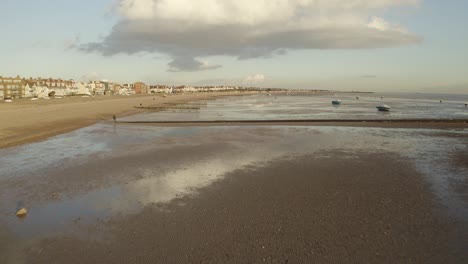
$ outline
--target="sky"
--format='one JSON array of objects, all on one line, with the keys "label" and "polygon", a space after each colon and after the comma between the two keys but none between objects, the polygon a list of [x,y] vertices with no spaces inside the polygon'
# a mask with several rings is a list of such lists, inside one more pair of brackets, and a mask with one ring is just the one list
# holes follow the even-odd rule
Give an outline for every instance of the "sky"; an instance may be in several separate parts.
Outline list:
[{"label": "sky", "polygon": [[403,92],[468,93],[468,17],[465,13],[468,8],[468,1],[455,0],[264,0],[149,0],[0,0],[2,15],[0,46],[0,76],[12,76],[72,79],[83,81],[105,79],[121,83],[142,81],[148,84],[189,85],[235,85],[289,88]]}]

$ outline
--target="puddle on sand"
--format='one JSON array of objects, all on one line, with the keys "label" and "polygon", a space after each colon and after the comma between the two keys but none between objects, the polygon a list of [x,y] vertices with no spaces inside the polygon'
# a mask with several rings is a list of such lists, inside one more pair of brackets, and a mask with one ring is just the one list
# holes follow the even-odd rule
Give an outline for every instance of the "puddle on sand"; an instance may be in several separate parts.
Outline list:
[{"label": "puddle on sand", "polygon": [[[434,130],[326,127],[247,127],[171,128],[119,126],[100,124],[79,131],[59,136],[37,144],[0,151],[2,161],[17,161],[41,152],[40,162],[23,163],[21,169],[16,170],[15,177],[7,177],[5,171],[15,171],[15,163],[6,163],[6,169],[0,172],[0,215],[4,216],[0,223],[18,235],[26,237],[39,235],[65,229],[69,230],[70,224],[108,218],[115,214],[125,214],[137,212],[144,206],[169,202],[178,197],[195,194],[201,189],[222,178],[228,173],[253,165],[257,166],[281,158],[313,153],[317,155],[336,150],[352,159],[357,152],[389,152],[398,153],[409,160],[432,184],[434,190],[453,214],[463,219],[468,219],[467,201],[449,187],[454,179],[461,179],[467,172],[465,168],[453,169],[453,165],[447,161],[450,154],[468,150],[468,130]],[[91,187],[94,181],[104,181],[104,185],[96,184],[96,188],[80,187],[79,182],[73,182],[77,190],[61,193],[58,200],[25,199],[21,196],[23,183],[28,182],[27,191],[38,193],[45,190],[36,183],[51,180],[50,175],[86,167],[90,160],[79,156],[59,166],[49,166],[62,161],[60,155],[52,154],[55,150],[64,153],[70,148],[79,148],[72,151],[93,156],[93,161],[114,163],[112,172],[103,171],[94,178],[84,178]],[[21,200],[30,212],[25,219],[17,219],[14,215],[15,206],[12,202]],[[178,146],[176,152],[168,152],[165,158],[153,159],[154,153],[165,153],[169,148]],[[40,167],[45,173],[40,179],[28,173]],[[89,150],[84,148],[100,142],[100,147]],[[119,171],[125,172],[132,171],[131,175],[117,175]],[[4,186],[11,186],[12,190],[2,193]],[[212,144],[218,147],[206,150],[205,146]],[[74,141],[76,145],[60,144]],[[139,161],[125,163],[125,159]],[[189,158],[180,158],[184,152]]]}]

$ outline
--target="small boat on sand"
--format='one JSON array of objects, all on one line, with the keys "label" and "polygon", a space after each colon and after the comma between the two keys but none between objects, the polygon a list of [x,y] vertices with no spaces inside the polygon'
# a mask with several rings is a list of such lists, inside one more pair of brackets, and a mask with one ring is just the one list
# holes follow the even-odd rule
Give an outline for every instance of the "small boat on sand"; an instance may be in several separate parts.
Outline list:
[{"label": "small boat on sand", "polygon": [[332,105],[341,105],[342,103],[343,102],[339,99],[334,99],[336,100],[332,100]]},{"label": "small boat on sand", "polygon": [[13,101],[11,97],[5,97],[4,100],[5,103],[12,103]]},{"label": "small boat on sand", "polygon": [[381,104],[383,105],[378,105],[376,108],[379,110],[377,111],[389,112],[391,109],[391,107],[385,104]]}]

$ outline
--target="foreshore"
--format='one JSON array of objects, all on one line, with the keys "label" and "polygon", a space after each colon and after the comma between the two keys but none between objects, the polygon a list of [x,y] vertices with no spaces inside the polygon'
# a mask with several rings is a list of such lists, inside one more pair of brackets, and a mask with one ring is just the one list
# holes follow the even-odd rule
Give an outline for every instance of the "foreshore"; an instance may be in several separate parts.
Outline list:
[{"label": "foreshore", "polygon": [[330,126],[353,127],[368,127],[391,128],[417,128],[440,129],[468,128],[468,120],[463,119],[451,120],[429,119],[398,119],[360,120],[334,119],[297,120],[291,119],[293,120],[221,120],[199,121],[118,121],[115,123],[122,124],[149,125],[154,126],[183,127],[234,126]]},{"label": "foreshore", "polygon": [[[339,151],[326,153],[333,158],[322,158],[312,155],[280,160],[230,173],[225,180],[214,183],[211,187],[201,190],[199,195],[180,198],[166,205],[152,205],[135,214],[117,216],[105,221],[95,221],[84,230],[78,232],[85,236],[104,233],[110,237],[104,241],[76,238],[63,233],[41,240],[34,246],[24,251],[28,263],[238,263],[357,263],[361,262],[380,263],[459,263],[466,255],[456,244],[456,233],[464,232],[461,227],[434,213],[439,206],[422,176],[407,162],[397,155],[388,153],[377,155],[359,153],[356,159],[346,159]],[[180,151],[167,154],[178,158],[183,157]]]},{"label": "foreshore", "polygon": [[0,104],[0,148],[5,148],[28,143],[45,139],[49,137],[64,133],[83,127],[90,125],[102,120],[111,120],[114,115],[121,117],[130,115],[145,111],[144,109],[135,109],[141,104],[144,106],[158,106],[162,107],[167,104],[181,103],[185,103],[198,100],[208,100],[225,96],[237,96],[255,94],[256,92],[214,92],[210,93],[176,94],[165,96],[159,95],[125,96],[69,97],[58,99],[30,101],[30,99],[17,100],[11,104],[4,103]]},{"label": "foreshore", "polygon": [[[465,248],[467,235],[466,184],[466,145],[468,134],[462,129],[432,130],[360,128],[313,126],[275,126],[153,127],[149,125],[116,125],[100,124],[26,147],[2,150],[0,177],[0,263],[276,263],[461,263],[468,257]],[[27,217],[19,218],[15,214],[20,206],[28,209]],[[141,98],[128,98],[138,104]]]},{"label": "foreshore", "polygon": [[[149,106],[159,108],[164,108],[171,104],[184,103],[200,100],[208,100],[226,96],[240,96],[258,94],[258,92],[213,92],[209,93],[174,94],[166,96],[160,95],[120,96],[107,96],[85,97],[76,96],[59,99],[41,100],[33,101],[29,99],[17,100],[10,104],[6,103],[0,103],[0,149],[38,141],[84,127],[105,120],[111,120],[114,115],[118,118],[146,111],[145,107]],[[420,122],[409,120],[402,122],[402,120],[389,120],[384,122],[369,120],[343,120],[303,122],[289,122],[285,120],[280,122],[248,122],[231,124],[227,122],[214,124],[200,122],[174,123],[167,122],[158,124],[154,123],[148,125],[169,126],[202,126],[217,125],[221,126],[230,125],[253,125],[257,126],[270,125],[329,126],[373,127],[394,128],[468,128],[468,123],[455,120],[437,120],[437,122]],[[312,91],[307,93],[303,92],[296,94],[288,91],[288,95],[322,95],[330,93],[329,91]],[[142,104],[143,108],[137,109]]]}]

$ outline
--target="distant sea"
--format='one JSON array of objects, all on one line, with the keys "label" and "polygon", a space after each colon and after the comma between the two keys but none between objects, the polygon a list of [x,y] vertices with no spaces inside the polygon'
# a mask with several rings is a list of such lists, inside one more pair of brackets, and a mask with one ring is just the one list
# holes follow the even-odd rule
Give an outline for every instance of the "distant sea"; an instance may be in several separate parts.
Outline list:
[{"label": "distant sea", "polygon": [[381,93],[371,93],[377,97],[383,96],[389,98],[394,98],[412,100],[438,101],[442,100],[444,101],[457,102],[461,103],[468,102],[468,92],[465,94],[447,94],[425,93],[394,93],[385,92]]},{"label": "distant sea", "polygon": [[[309,119],[361,119],[365,120],[382,119],[468,119],[468,109],[463,104],[468,101],[468,94],[457,95],[453,94],[398,93],[338,93],[316,96],[297,96],[275,95],[269,96],[265,94],[250,96],[221,98],[200,103],[200,109],[186,110],[169,109],[162,112],[152,112],[140,114],[126,118],[127,120],[150,121],[165,121],[169,120],[176,121],[235,120],[286,120]],[[392,107],[391,112],[378,112],[376,106],[383,103]],[[333,106],[330,102],[334,99],[341,99],[343,102],[341,106]]]}]

